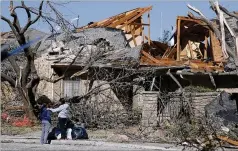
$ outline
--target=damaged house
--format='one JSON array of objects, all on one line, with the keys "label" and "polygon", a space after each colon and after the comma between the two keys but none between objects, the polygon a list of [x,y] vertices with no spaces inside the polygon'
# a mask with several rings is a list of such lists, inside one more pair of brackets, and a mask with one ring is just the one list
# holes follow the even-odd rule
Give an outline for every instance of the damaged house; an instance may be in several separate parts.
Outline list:
[{"label": "damaged house", "polygon": [[[150,35],[150,12],[152,6],[147,7],[137,8],[114,16],[98,22],[92,22],[87,25],[77,29],[73,33],[47,36],[39,49],[41,52],[35,63],[39,76],[57,80],[55,83],[45,81],[41,81],[37,89],[39,96],[44,95],[48,96],[52,100],[58,100],[63,97],[69,98],[74,104],[75,111],[75,116],[90,123],[97,121],[106,121],[110,120],[125,119],[125,115],[128,116],[128,112],[137,109],[142,113],[142,121],[146,120],[145,125],[152,121],[152,126],[157,124],[157,116],[161,114],[166,115],[166,118],[176,117],[179,112],[180,107],[178,104],[181,100],[179,95],[174,95],[172,99],[172,104],[166,104],[164,100],[168,102],[171,98],[158,101],[159,94],[164,91],[169,92],[173,92],[181,88],[192,85],[197,85],[211,88],[215,91],[218,88],[237,88],[238,84],[238,80],[237,73],[234,66],[234,58],[229,60],[225,54],[221,44],[214,32],[202,19],[195,19],[190,16],[178,16],[176,30],[171,39],[175,42],[170,46],[161,42],[151,40]],[[211,97],[210,99],[203,99],[201,104],[198,99],[193,102],[192,106],[199,110],[215,98],[217,94],[211,94],[202,96],[206,98]],[[229,44],[237,53],[237,42],[230,40]],[[237,19],[227,17],[229,24],[237,23]],[[237,26],[233,26],[231,29],[237,33]],[[150,113],[153,114],[151,118],[147,117]],[[214,20],[214,26],[218,23]],[[227,34],[230,29],[226,29]],[[228,39],[232,36],[224,38]],[[178,109],[175,111],[171,109]]]}]

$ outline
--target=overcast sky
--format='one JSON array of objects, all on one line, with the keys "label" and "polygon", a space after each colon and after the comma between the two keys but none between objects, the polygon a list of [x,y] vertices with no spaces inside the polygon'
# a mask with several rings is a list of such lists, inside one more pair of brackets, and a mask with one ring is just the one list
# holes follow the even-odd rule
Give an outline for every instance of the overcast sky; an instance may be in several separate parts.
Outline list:
[{"label": "overcast sky", "polygon": [[[156,41],[161,35],[161,31],[166,30],[171,30],[171,26],[175,25],[177,15],[178,16],[186,16],[188,11],[187,4],[194,6],[200,10],[210,19],[215,17],[214,12],[210,8],[208,1],[147,1],[128,1],[130,2],[122,1],[76,1],[72,2],[69,2],[60,7],[55,5],[58,10],[69,20],[74,18],[80,15],[79,26],[83,26],[92,21],[99,21],[120,13],[139,7],[144,7],[152,5],[153,7],[151,13],[151,38]],[[231,11],[238,11],[238,1],[221,1],[220,4],[224,6]],[[9,5],[9,1],[1,1],[1,14],[6,17],[10,18],[8,9]],[[49,32],[49,26],[45,23],[41,21],[30,27],[46,32]],[[20,24],[23,26],[26,22],[26,13],[23,11],[17,11],[20,19]],[[35,7],[39,7],[39,1],[25,1],[27,6]],[[9,31],[10,29],[6,23],[1,20],[1,26],[0,31]],[[45,4],[43,10],[49,10]],[[19,0],[18,2],[14,2],[19,5]]]}]

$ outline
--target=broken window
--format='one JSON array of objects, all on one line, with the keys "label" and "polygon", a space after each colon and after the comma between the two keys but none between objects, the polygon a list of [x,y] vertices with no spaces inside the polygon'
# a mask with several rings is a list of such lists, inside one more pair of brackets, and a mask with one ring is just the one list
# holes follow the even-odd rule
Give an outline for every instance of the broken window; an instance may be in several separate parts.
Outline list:
[{"label": "broken window", "polygon": [[79,78],[75,78],[71,79],[67,78],[68,79],[64,79],[64,97],[70,97],[79,96],[80,94],[80,80]]}]

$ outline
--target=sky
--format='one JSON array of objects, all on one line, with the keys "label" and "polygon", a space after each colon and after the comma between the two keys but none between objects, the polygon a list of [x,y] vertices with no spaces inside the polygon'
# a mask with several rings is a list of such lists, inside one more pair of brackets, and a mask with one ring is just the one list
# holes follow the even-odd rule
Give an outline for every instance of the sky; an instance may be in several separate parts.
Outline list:
[{"label": "sky", "polygon": [[[79,27],[87,24],[92,21],[94,22],[99,21],[118,14],[138,7],[142,7],[153,6],[150,14],[151,18],[151,40],[158,40],[162,35],[163,30],[171,30],[171,26],[176,26],[176,16],[186,16],[189,10],[187,7],[187,3],[195,7],[201,11],[205,16],[211,19],[216,16],[214,12],[209,8],[210,6],[208,1],[179,1],[172,0],[174,1],[164,0],[153,1],[147,0],[141,1],[114,1],[112,0],[110,1],[53,1],[56,3],[60,3],[65,5],[54,5],[64,16],[68,20],[75,18],[79,15]],[[226,8],[231,11],[238,11],[238,1],[231,1],[228,0],[224,1],[219,1],[220,4]],[[9,14],[9,1],[1,1],[1,15],[13,19]],[[50,27],[41,20],[30,27],[46,32],[50,32]],[[20,20],[21,27],[26,23],[26,15],[25,11],[21,10],[17,10],[18,15]],[[40,2],[38,1],[25,1],[25,5],[33,7],[38,7]],[[0,31],[9,31],[10,29],[8,25],[3,21],[1,19]],[[46,5],[44,5],[43,10],[47,10],[45,12],[51,13]],[[19,0],[15,0],[14,4],[20,4]]]}]

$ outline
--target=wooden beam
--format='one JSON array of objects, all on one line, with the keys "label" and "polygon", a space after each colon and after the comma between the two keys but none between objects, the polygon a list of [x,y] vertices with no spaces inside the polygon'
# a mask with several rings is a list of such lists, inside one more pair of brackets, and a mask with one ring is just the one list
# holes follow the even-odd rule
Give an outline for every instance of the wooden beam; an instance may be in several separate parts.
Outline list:
[{"label": "wooden beam", "polygon": [[230,144],[237,146],[238,146],[238,141],[236,140],[231,139],[226,136],[216,136],[221,140],[227,142]]},{"label": "wooden beam", "polygon": [[[188,46],[190,55],[190,59],[194,59],[193,52],[191,45],[191,43],[189,39],[188,42]],[[188,53],[187,56],[189,59]]]},{"label": "wooden beam", "polygon": [[181,21],[179,18],[177,21],[177,61],[180,61],[180,32],[181,28],[180,27]]},{"label": "wooden beam", "polygon": [[182,16],[178,16],[177,19],[180,19],[182,21],[188,21],[195,22],[201,25],[207,24],[205,23],[201,20],[194,19],[188,18]]},{"label": "wooden beam", "polygon": [[227,59],[229,56],[227,53],[226,48],[225,34],[224,27],[224,16],[222,11],[220,11],[220,9],[217,0],[215,3],[217,11],[218,11],[220,24],[221,29],[222,43],[221,42],[222,47],[222,51],[225,58]]},{"label": "wooden beam", "polygon": [[152,91],[154,86],[155,81],[155,77],[154,76],[151,84],[150,91]]},{"label": "wooden beam", "polygon": [[123,17],[125,16],[125,14],[121,14],[123,15],[112,17],[114,18],[111,18],[108,20],[102,23],[102,26],[107,27],[105,26],[110,26],[110,24],[111,24],[117,20],[118,20]]},{"label": "wooden beam", "polygon": [[[145,27],[141,26],[141,29],[142,33],[141,31],[142,37],[142,44],[146,43],[145,42],[144,28]],[[141,22],[143,25],[143,17],[141,17]]]},{"label": "wooden beam", "polygon": [[150,11],[148,14],[148,25],[149,23],[148,30],[148,43],[150,46]]},{"label": "wooden beam", "polygon": [[[145,39],[149,41],[149,37],[145,36]],[[153,44],[153,43],[150,39],[150,43]]]},{"label": "wooden beam", "polygon": [[[136,16],[137,12],[137,10],[133,10],[135,11],[129,12],[131,13],[124,16],[124,17],[115,22],[110,25],[109,26],[109,27],[116,28],[116,26],[123,24],[125,25],[129,24],[127,22],[126,24],[124,23],[133,17]],[[122,29],[121,26],[120,29]],[[123,27],[125,27],[124,25]]]},{"label": "wooden beam", "polygon": [[207,55],[208,43],[208,38],[209,37],[205,36],[205,44],[204,55],[204,59],[207,59]]},{"label": "wooden beam", "polygon": [[[152,8],[152,6],[145,8],[143,8],[141,12],[129,20],[127,23],[128,24],[132,23],[132,22],[141,16],[146,12],[151,10]],[[118,29],[121,29],[127,25],[125,24],[123,25]]]},{"label": "wooden beam", "polygon": [[155,58],[148,53],[143,50],[141,51],[143,55],[150,59],[152,61],[156,63],[160,63],[160,61]]},{"label": "wooden beam", "polygon": [[150,24],[140,23],[131,23],[131,25],[135,25],[144,26],[150,26]]},{"label": "wooden beam", "polygon": [[[141,36],[142,29],[141,31],[141,28],[143,28],[139,26],[135,26],[130,24],[126,26],[130,27],[130,25],[135,27],[134,35]],[[130,34],[133,32],[129,29],[131,28],[128,28],[128,32],[125,32],[125,34]]]},{"label": "wooden beam", "polygon": [[173,74],[172,73],[171,75],[170,68],[166,74],[170,76],[174,81],[175,83],[176,81],[176,83],[179,87],[179,88],[182,92],[183,87],[182,86]]},{"label": "wooden beam", "polygon": [[213,84],[214,88],[216,88],[216,84],[214,78],[211,73],[208,73],[210,79],[212,84]]},{"label": "wooden beam", "polygon": [[[135,33],[135,26],[133,25],[129,25],[130,27],[131,33],[133,40],[135,46],[137,46],[137,45],[134,33]],[[132,26],[133,26],[133,27],[132,28]]]}]

